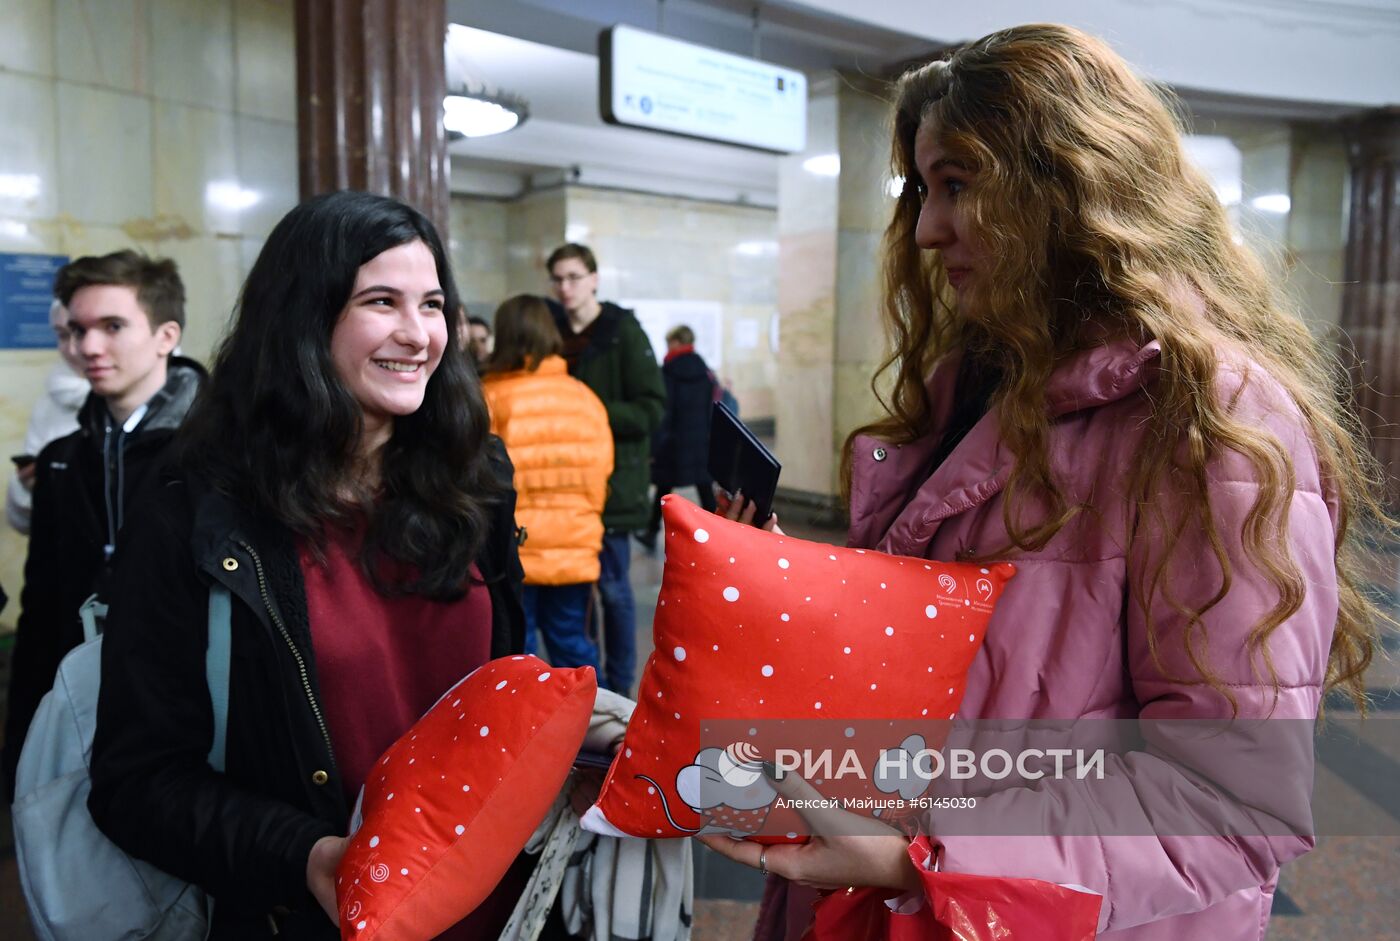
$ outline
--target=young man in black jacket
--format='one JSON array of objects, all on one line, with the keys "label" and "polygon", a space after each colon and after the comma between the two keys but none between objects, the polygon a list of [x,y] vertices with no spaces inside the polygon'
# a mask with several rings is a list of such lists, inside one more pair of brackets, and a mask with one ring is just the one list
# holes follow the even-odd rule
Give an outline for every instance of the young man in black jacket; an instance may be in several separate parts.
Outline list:
[{"label": "young man in black jacket", "polygon": [[84,639],[78,609],[100,584],[118,542],[135,494],[150,480],[205,375],[198,363],[174,355],[184,324],[184,288],[173,260],[153,259],[129,250],[77,259],[59,271],[54,292],[68,310],[68,332],[92,390],[79,413],[79,430],[48,445],[38,454],[28,553],[12,662],[3,762],[7,797],[13,799],[15,771],[24,739],[40,699],[51,688],[60,660]]}]

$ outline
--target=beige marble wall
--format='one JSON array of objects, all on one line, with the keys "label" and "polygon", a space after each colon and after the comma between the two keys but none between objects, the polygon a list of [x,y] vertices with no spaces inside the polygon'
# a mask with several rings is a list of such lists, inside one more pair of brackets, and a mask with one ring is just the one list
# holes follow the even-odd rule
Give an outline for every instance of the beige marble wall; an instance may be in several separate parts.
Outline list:
[{"label": "beige marble wall", "polygon": [[[889,162],[888,105],[876,88],[854,77],[827,75],[812,81],[807,151],[782,160],[779,189],[780,254],[777,449],[784,466],[783,486],[831,497],[839,492],[839,453],[849,432],[878,414],[870,382],[886,347],[878,312],[880,241],[892,205],[886,191]],[[816,174],[812,157],[839,154],[839,175]]]},{"label": "beige marble wall", "polygon": [[[4,0],[0,26],[0,174],[33,180],[33,195],[0,199],[0,251],[81,255],[131,247],[176,259],[189,296],[183,350],[198,358],[207,357],[233,306],[238,288],[268,230],[297,199],[294,25],[291,0]],[[54,353],[0,350],[0,440],[16,451]],[[16,597],[26,542],[6,526],[0,536],[0,581]],[[12,627],[19,606],[14,601],[0,618],[0,631]]]},{"label": "beige marble wall", "polygon": [[449,209],[449,251],[459,292],[470,312],[489,319],[496,306],[507,297],[508,259],[508,218],[512,205],[498,200],[453,194]]},{"label": "beige marble wall", "polygon": [[511,202],[507,211],[507,245],[506,294],[529,293],[547,293],[548,285],[544,262],[550,252],[566,239],[566,195],[563,186],[531,193]]},{"label": "beige marble wall", "polygon": [[1315,332],[1328,336],[1336,329],[1341,313],[1346,242],[1349,165],[1345,141],[1340,130],[1333,126],[1298,125],[1293,128],[1288,190],[1292,195],[1286,233],[1289,263],[1288,288]]},{"label": "beige marble wall", "polygon": [[[1239,118],[1205,121],[1203,132],[1227,135],[1242,153],[1242,199],[1229,209],[1242,237],[1282,281],[1297,310],[1319,335],[1331,335],[1340,316],[1346,230],[1348,167],[1344,138],[1338,125]],[[1272,211],[1255,204],[1258,197],[1286,195],[1290,203],[1286,211]]]},{"label": "beige marble wall", "polygon": [[[880,244],[895,203],[887,190],[890,176],[890,104],[878,87],[844,75],[838,91],[840,148],[842,163],[839,191],[834,404],[833,424],[834,466],[839,466],[839,451],[851,431],[875,419],[881,413],[870,383],[888,347],[880,315]],[[835,478],[830,493],[839,492]]]},{"label": "beige marble wall", "polygon": [[809,85],[807,149],[782,159],[779,167],[778,232],[779,249],[776,438],[776,455],[783,464],[782,487],[824,494],[834,493],[835,469],[832,415],[835,371],[838,235],[840,176],[813,171],[821,167],[810,160],[840,154],[837,76],[830,74],[813,77]]}]

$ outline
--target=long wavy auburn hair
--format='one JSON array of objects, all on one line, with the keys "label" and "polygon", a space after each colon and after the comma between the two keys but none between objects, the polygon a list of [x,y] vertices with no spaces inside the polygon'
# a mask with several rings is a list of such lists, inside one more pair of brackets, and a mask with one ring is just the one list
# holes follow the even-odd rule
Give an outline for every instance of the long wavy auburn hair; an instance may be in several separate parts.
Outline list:
[{"label": "long wavy auburn hair", "polygon": [[[1175,111],[1104,43],[1071,27],[1030,24],[994,33],[905,74],[896,85],[892,171],[906,181],[884,236],[883,311],[892,346],[871,387],[893,370],[885,417],[854,432],[845,444],[841,479],[849,501],[852,446],[856,433],[904,444],[928,433],[931,411],[925,383],[937,360],[954,351],[971,351],[993,362],[1002,377],[996,393],[1002,436],[1017,457],[1004,491],[1004,524],[1012,542],[1005,552],[1038,550],[1088,506],[1069,502],[1053,475],[1048,454],[1047,380],[1066,357],[1111,337],[1160,341],[1161,355],[1146,438],[1123,482],[1136,506],[1129,541],[1151,532],[1165,534],[1134,594],[1148,620],[1148,645],[1159,666],[1163,658],[1149,612],[1157,596],[1186,616],[1185,650],[1197,675],[1178,680],[1208,685],[1238,705],[1209,662],[1205,615],[1229,593],[1234,573],[1212,507],[1206,467],[1228,450],[1252,464],[1260,488],[1241,533],[1246,554],[1277,591],[1277,602],[1250,631],[1249,654],[1278,689],[1267,638],[1301,606],[1307,585],[1284,540],[1296,474],[1288,452],[1271,432],[1236,420],[1214,393],[1222,349],[1244,350],[1292,398],[1312,439],[1328,492],[1340,506],[1334,552],[1341,603],[1326,674],[1326,690],[1340,687],[1365,711],[1364,672],[1371,661],[1382,613],[1360,588],[1360,522],[1393,527],[1380,504],[1380,474],[1347,407],[1343,372],[1293,312],[1253,253],[1234,241],[1226,217],[1209,182],[1184,157]],[[927,122],[946,154],[972,170],[970,183],[956,198],[987,260],[959,299],[951,294],[938,251],[920,251],[914,234],[924,194],[914,156],[915,133]],[[1219,572],[1218,590],[1202,605],[1178,598],[1166,573],[1183,534],[1206,537]],[[1180,495],[1168,507],[1160,493]]]}]

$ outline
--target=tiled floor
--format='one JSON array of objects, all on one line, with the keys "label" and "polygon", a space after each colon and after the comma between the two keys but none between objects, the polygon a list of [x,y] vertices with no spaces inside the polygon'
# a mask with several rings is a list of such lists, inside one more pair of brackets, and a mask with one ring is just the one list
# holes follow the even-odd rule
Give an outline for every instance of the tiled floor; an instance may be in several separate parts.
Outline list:
[{"label": "tiled floor", "polygon": [[[1317,941],[1339,939],[1400,939],[1400,747],[1386,748],[1400,740],[1400,734],[1368,735],[1370,742],[1382,742],[1356,759],[1356,751],[1321,750],[1319,775],[1334,775],[1340,800],[1375,827],[1355,827],[1360,835],[1321,837],[1315,850],[1284,869],[1269,932],[1270,941]],[[762,884],[754,871],[727,861],[696,845],[697,894],[694,941],[736,941],[750,936]],[[32,941],[15,874],[8,815],[0,819],[0,940]],[[659,591],[663,565],[661,553],[648,556],[634,543],[632,575],[638,603],[638,663],[643,663],[652,650],[650,617]],[[1400,647],[1391,639],[1388,658],[1379,660],[1367,678],[1382,706],[1368,722],[1388,731],[1400,722]],[[1371,578],[1393,614],[1399,614],[1400,547],[1388,546],[1377,552]],[[795,536],[840,543],[841,533],[805,527],[787,519],[784,526]],[[0,677],[7,676],[8,654],[0,655]]]}]

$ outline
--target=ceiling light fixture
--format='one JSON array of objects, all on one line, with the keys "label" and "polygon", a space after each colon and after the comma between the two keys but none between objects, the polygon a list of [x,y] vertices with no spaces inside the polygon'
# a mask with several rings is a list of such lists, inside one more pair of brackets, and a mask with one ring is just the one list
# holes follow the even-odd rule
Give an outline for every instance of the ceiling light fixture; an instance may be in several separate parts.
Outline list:
[{"label": "ceiling light fixture", "polygon": [[478,72],[471,59],[472,44],[479,41],[480,31],[450,23],[445,44],[445,61],[448,91],[443,104],[443,124],[450,139],[486,137],[507,132],[523,124],[529,116],[528,102],[520,97],[493,86],[478,77]]},{"label": "ceiling light fixture", "polygon": [[466,89],[449,94],[444,100],[444,125],[450,137],[479,138],[507,132],[522,124],[529,116],[528,104],[520,98],[482,86]]}]

